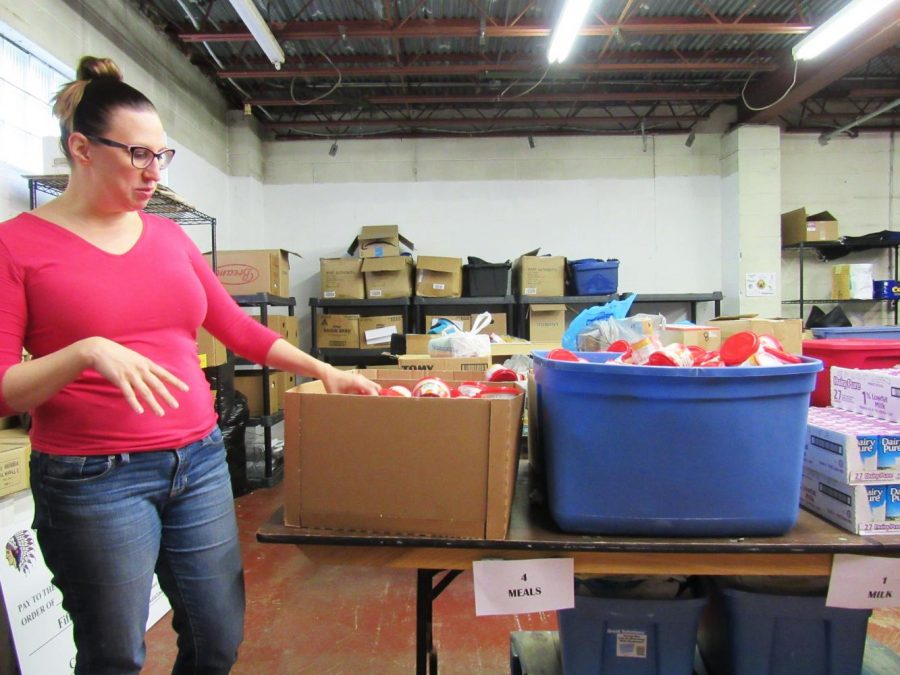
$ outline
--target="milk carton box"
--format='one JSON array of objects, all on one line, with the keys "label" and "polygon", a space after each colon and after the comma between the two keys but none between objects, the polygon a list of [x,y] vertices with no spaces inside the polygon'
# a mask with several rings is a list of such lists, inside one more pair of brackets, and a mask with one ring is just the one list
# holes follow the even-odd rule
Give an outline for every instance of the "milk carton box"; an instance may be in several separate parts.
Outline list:
[{"label": "milk carton box", "polygon": [[804,467],[801,489],[801,506],[850,531],[861,535],[878,534],[900,534],[900,483],[881,485],[852,485],[844,481],[840,481],[808,468]]},{"label": "milk carton box", "polygon": [[900,423],[900,371],[897,367],[886,369],[859,370],[834,366],[831,370],[831,405],[835,407],[893,422]]},{"label": "milk carton box", "polygon": [[806,442],[804,450],[804,467],[849,484],[900,483],[900,425],[835,408],[820,408],[814,407],[809,410]]}]

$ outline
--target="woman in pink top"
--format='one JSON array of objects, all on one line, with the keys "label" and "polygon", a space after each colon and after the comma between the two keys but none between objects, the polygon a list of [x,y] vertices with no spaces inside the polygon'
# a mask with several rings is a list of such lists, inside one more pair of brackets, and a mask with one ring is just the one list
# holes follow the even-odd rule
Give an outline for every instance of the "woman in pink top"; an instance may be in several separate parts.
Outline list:
[{"label": "woman in pink top", "polygon": [[[236,353],[269,366],[322,380],[329,392],[377,394],[377,386],[365,378],[340,371],[305,354],[245,314],[224,290],[192,241],[172,221],[142,212],[173,155],[156,111],[146,96],[123,82],[117,66],[109,60],[83,57],[76,80],[60,89],[53,109],[60,121],[62,146],[72,168],[67,190],[56,199],[0,225],[0,415],[32,411],[31,482],[38,542],[72,620],[77,651],[76,674],[139,673],[144,659],[143,641],[153,572],[172,605],[179,650],[173,673],[228,673],[243,635],[244,588],[232,499],[223,443],[194,342],[201,324]],[[34,358],[20,363],[23,346]]]}]

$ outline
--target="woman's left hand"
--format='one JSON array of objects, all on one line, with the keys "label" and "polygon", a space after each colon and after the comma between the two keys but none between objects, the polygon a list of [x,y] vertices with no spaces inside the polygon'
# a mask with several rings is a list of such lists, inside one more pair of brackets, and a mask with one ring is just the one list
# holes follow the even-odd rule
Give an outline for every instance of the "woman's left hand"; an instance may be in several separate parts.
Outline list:
[{"label": "woman's left hand", "polygon": [[363,376],[346,371],[342,371],[332,367],[321,378],[327,392],[331,393],[350,394],[377,396],[380,388],[376,383]]}]

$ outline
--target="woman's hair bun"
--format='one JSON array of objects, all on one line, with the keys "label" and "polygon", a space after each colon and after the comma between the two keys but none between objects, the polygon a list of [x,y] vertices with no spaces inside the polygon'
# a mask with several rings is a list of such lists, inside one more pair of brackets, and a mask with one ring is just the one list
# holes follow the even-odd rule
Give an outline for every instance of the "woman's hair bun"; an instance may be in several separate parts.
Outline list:
[{"label": "woman's hair bun", "polygon": [[106,58],[98,58],[90,56],[86,56],[81,58],[78,64],[76,78],[79,80],[92,80],[109,78],[121,81],[123,80],[122,73],[117,65],[112,59]]}]

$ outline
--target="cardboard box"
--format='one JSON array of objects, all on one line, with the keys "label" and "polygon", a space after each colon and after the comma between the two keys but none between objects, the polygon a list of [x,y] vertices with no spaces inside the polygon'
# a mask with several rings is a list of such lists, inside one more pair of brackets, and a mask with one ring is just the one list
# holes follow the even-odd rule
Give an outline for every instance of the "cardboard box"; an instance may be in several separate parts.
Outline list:
[{"label": "cardboard box", "polygon": [[340,348],[357,349],[359,345],[359,315],[329,314],[320,314],[317,320],[317,348]]},{"label": "cardboard box", "polygon": [[[481,331],[483,333],[493,333],[502,336],[508,334],[507,318],[505,313],[492,313],[492,318],[491,322],[487,328]],[[470,315],[470,325],[474,323],[479,314],[478,313]]]},{"label": "cardboard box", "polygon": [[463,331],[469,331],[471,328],[471,315],[458,315],[442,314],[440,315],[426,315],[425,320],[425,326],[426,330],[431,328],[441,318],[449,320],[459,329]]},{"label": "cardboard box", "polygon": [[398,356],[398,363],[401,369],[419,371],[463,371],[469,373],[476,373],[485,371],[492,365],[491,357],[431,357],[426,355],[412,354]]},{"label": "cardboard box", "polygon": [[900,484],[876,485],[853,485],[830,478],[818,472],[804,468],[802,481],[800,502],[802,506],[828,520],[852,532],[862,535],[895,533],[900,533]]},{"label": "cardboard box", "polygon": [[370,299],[411,297],[413,289],[413,277],[414,271],[412,258],[408,256],[393,256],[391,257],[367,258],[362,261],[362,269],[365,279],[366,297]]},{"label": "cardboard box", "polygon": [[255,417],[273,414],[279,410],[279,402],[276,390],[276,379],[270,375],[268,385],[269,405],[268,409],[264,406],[263,393],[263,379],[260,370],[235,370],[235,389],[243,394],[247,398],[249,414]]},{"label": "cardboard box", "polygon": [[873,264],[839,264],[832,267],[832,299],[844,300],[851,299],[873,299]]},{"label": "cardboard box", "polygon": [[[259,293],[268,293],[283,297],[290,297],[289,280],[289,255],[300,255],[283,249],[271,249],[267,250],[225,250],[217,251],[217,274],[219,279],[231,295],[247,295]],[[211,263],[211,254],[205,254],[206,259]]]},{"label": "cardboard box", "polygon": [[244,394],[248,400],[248,407],[251,417],[271,415],[283,409],[283,393],[294,386],[295,382],[294,374],[281,371],[270,371],[269,378],[269,409],[265,408],[263,398],[263,379],[261,370],[235,370],[235,389]]},{"label": "cardboard box", "polygon": [[556,297],[565,295],[565,276],[566,258],[559,256],[538,256],[536,250],[519,257],[516,261],[513,268],[514,286],[519,294],[525,296]]},{"label": "cardboard box", "polygon": [[811,215],[807,215],[805,207],[781,215],[781,229],[782,245],[789,245],[803,242],[832,241],[839,239],[838,220],[827,211]]},{"label": "cardboard box", "polygon": [[534,304],[528,306],[529,318],[529,338],[531,342],[540,342],[560,344],[565,330],[565,318],[566,306],[562,304]]},{"label": "cardboard box", "polygon": [[29,470],[28,470],[31,446],[26,437],[25,442],[13,443],[0,443],[0,498],[29,488]]},{"label": "cardboard box", "polygon": [[666,325],[660,333],[660,338],[664,345],[679,343],[689,346],[697,346],[709,351],[719,349],[721,342],[721,328],[713,326],[675,325]]},{"label": "cardboard box", "polygon": [[739,317],[722,316],[711,320],[712,326],[721,329],[721,343],[736,332],[751,331],[759,335],[768,334],[773,336],[780,342],[787,352],[795,354],[802,354],[802,341],[803,323],[802,319],[777,318],[773,319],[765,319],[754,317]]},{"label": "cardboard box", "polygon": [[390,343],[390,335],[403,333],[403,317],[399,314],[389,316],[360,316],[358,324],[359,340],[359,348],[367,348],[388,350]]},{"label": "cardboard box", "polygon": [[830,399],[834,407],[894,423],[900,423],[900,369],[883,369],[861,370],[833,366],[831,370]]},{"label": "cardboard box", "polygon": [[[516,476],[523,397],[490,400],[422,399],[326,394],[320,381],[313,381],[295,388],[285,394],[285,524],[302,527],[455,537],[501,539],[506,536]],[[381,385],[406,384],[410,381],[379,379]]]},{"label": "cardboard box", "polygon": [[900,425],[835,408],[810,407],[804,458],[804,466],[830,478],[850,484],[875,484],[900,483]]},{"label": "cardboard box", "polygon": [[358,251],[360,258],[370,258],[393,257],[401,255],[401,243],[411,250],[415,247],[412,242],[399,234],[399,229],[397,225],[374,225],[362,227],[360,233],[353,241],[347,251],[352,256]]},{"label": "cardboard box", "polygon": [[[278,315],[268,314],[267,319],[267,326],[279,334],[283,338],[291,344],[295,346],[299,346],[299,326],[298,317],[287,315]],[[261,315],[254,315],[256,321],[261,322]]]},{"label": "cardboard box", "polygon": [[428,343],[435,336],[428,334],[406,334],[406,354],[428,355]]},{"label": "cardboard box", "polygon": [[416,262],[416,295],[423,297],[462,297],[462,260],[458,258],[419,255]]},{"label": "cardboard box", "polygon": [[199,327],[197,334],[198,355],[200,355],[201,367],[216,366],[223,364],[227,362],[227,350],[223,343],[218,340],[202,327]]},{"label": "cardboard box", "polygon": [[362,261],[358,258],[320,258],[320,297],[324,299],[366,299],[364,277],[362,270]]}]

